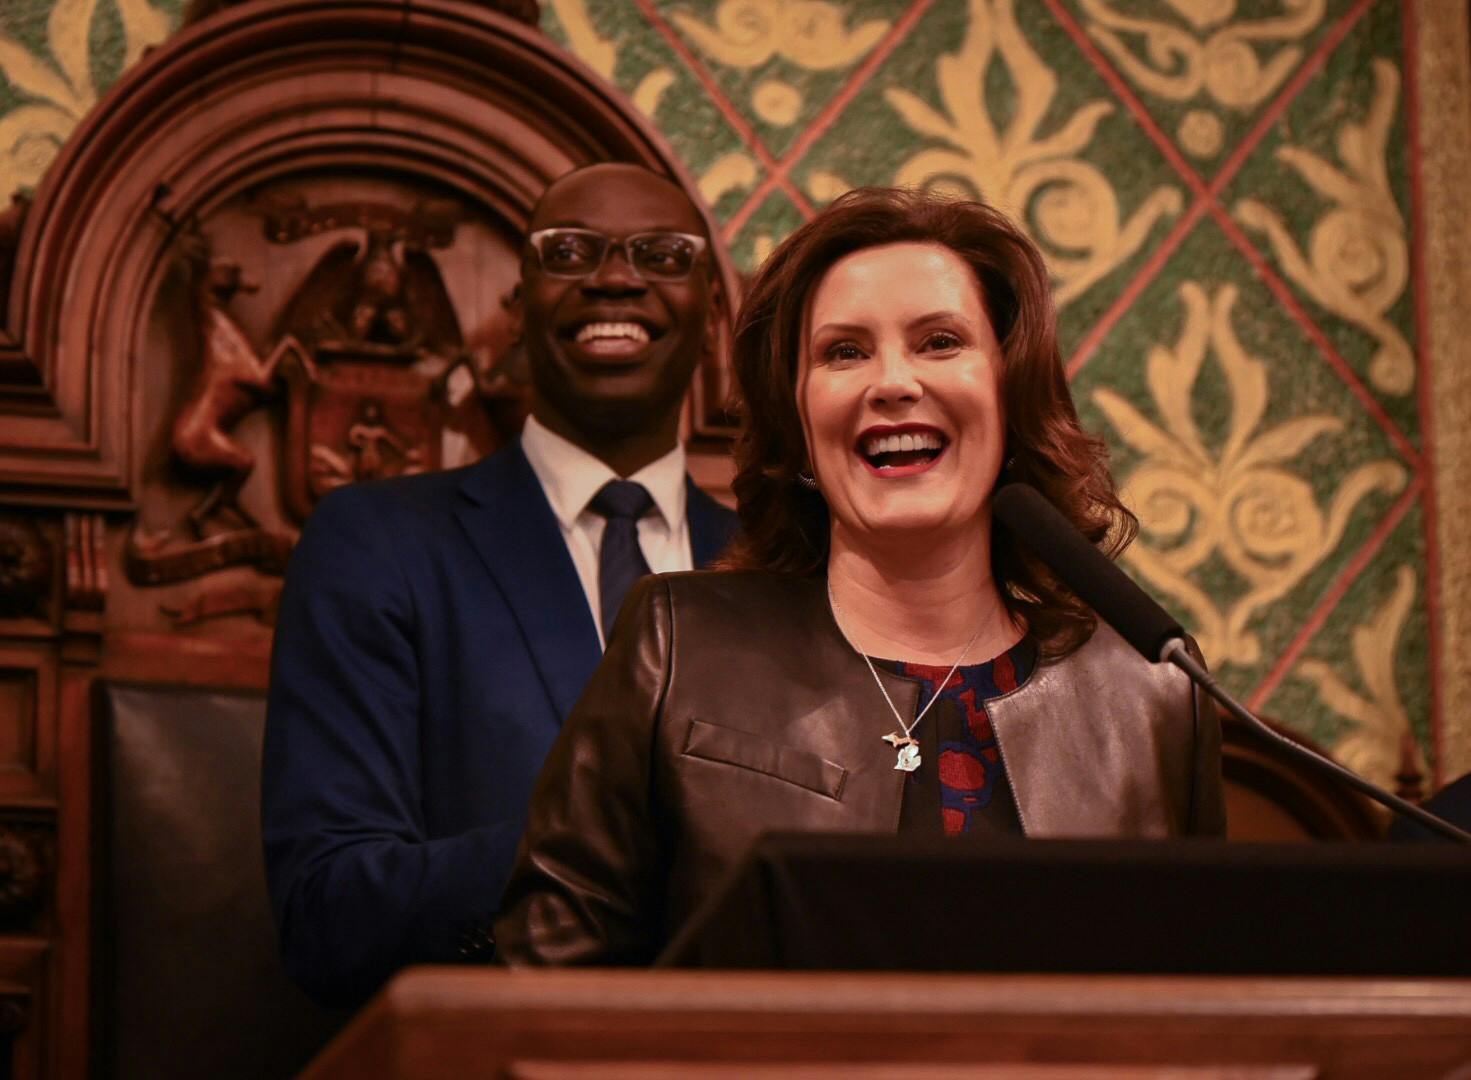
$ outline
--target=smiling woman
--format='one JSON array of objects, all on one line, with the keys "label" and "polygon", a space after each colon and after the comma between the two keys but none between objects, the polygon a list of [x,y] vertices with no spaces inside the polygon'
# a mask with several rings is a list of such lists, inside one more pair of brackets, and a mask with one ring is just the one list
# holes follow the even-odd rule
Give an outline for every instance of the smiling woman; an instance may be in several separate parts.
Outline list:
[{"label": "smiling woman", "polygon": [[[1007,435],[1001,393],[1002,352],[970,267],[951,249],[934,243],[903,242],[862,249],[837,260],[812,292],[799,359],[797,403],[814,478],[830,513],[829,583],[851,616],[847,631],[866,653],[947,664],[977,622],[970,588],[951,588],[952,583],[980,584],[990,618],[975,644],[982,658],[999,655],[1021,638],[1021,627],[1011,619],[993,617],[1005,611],[985,563],[989,545],[989,496],[1001,469]],[[937,561],[937,576],[928,586],[940,607],[913,627],[895,622],[887,611],[871,611],[908,578],[894,562],[913,568],[917,557]],[[954,618],[954,642],[947,642],[945,622]]]},{"label": "smiling woman", "polygon": [[[728,565],[800,574],[865,567],[869,559],[852,551],[893,551],[889,561],[912,567],[918,533],[938,560],[968,558],[958,577],[996,589],[996,597],[1046,657],[1067,655],[1093,633],[1093,615],[1008,535],[991,536],[989,498],[1001,475],[1038,486],[1089,539],[1114,556],[1133,539],[1137,523],[1116,496],[1102,440],[1081,430],[1062,368],[1047,270],[1037,249],[1008,218],[984,204],[892,189],[861,189],[847,194],[777,250],[752,286],[738,327],[735,360],[746,407],[735,485],[744,531]],[[871,481],[908,478],[866,459],[857,441],[870,424],[878,435],[918,422],[946,442],[965,436],[934,459],[936,475],[898,485]],[[921,603],[923,627],[910,627],[892,647],[914,649],[914,634],[933,626],[933,604]],[[912,575],[888,565],[876,578],[902,582]],[[973,592],[947,586],[933,590],[946,597]],[[805,474],[820,481],[821,493],[797,480]],[[859,620],[893,627],[891,615]],[[834,588],[841,601],[848,588],[840,580]]]},{"label": "smiling woman", "polygon": [[736,331],[734,362],[745,403],[735,488],[744,532],[719,572],[650,578],[626,604],[602,665],[562,732],[534,794],[529,826],[496,930],[501,958],[509,963],[648,962],[762,831],[804,829],[912,834],[1157,837],[1224,833],[1218,727],[1213,713],[1175,669],[1146,663],[991,520],[992,493],[1007,474],[1036,484],[1082,532],[1112,555],[1131,539],[1135,522],[1116,498],[1100,441],[1081,431],[1060,365],[1047,277],[1040,255],[1021,232],[989,206],[882,188],[847,194],[779,246],[755,277]]}]

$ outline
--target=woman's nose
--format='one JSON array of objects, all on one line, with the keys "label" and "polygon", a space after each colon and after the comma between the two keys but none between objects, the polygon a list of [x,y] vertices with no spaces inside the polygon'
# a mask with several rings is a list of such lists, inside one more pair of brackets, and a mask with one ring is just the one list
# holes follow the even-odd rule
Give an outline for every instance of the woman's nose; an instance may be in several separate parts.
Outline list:
[{"label": "woman's nose", "polygon": [[874,380],[870,386],[867,395],[871,403],[878,405],[917,401],[923,394],[923,388],[917,377],[917,373],[913,358],[905,350],[883,350],[878,357],[879,362],[874,369]]}]

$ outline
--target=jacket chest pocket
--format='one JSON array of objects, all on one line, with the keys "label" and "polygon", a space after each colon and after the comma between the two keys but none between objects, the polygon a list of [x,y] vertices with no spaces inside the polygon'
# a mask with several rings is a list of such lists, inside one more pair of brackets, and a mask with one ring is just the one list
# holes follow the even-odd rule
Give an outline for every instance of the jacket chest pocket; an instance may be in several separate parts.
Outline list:
[{"label": "jacket chest pocket", "polygon": [[845,768],[809,752],[780,745],[758,735],[697,720],[692,720],[680,755],[745,769],[774,778],[839,802],[848,776]]}]

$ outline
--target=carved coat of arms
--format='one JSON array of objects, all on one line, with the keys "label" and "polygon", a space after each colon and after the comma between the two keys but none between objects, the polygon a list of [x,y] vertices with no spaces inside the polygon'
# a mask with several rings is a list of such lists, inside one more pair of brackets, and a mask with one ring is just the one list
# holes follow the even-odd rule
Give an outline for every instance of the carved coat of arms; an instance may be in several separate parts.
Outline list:
[{"label": "carved coat of arms", "polygon": [[[523,413],[523,387],[502,361],[516,335],[507,315],[468,345],[434,254],[452,245],[460,218],[455,203],[424,201],[410,209],[365,201],[310,205],[301,198],[274,198],[259,209],[269,245],[295,245],[315,236],[342,234],[312,265],[281,310],[269,348],[259,349],[230,311],[232,298],[255,287],[236,260],[217,254],[197,223],[182,231],[181,245],[198,334],[195,378],[172,422],[169,443],[174,464],[203,492],[175,527],[158,533],[135,527],[124,555],[128,575],[136,584],[157,585],[188,579],[230,566],[251,565],[269,574],[281,574],[292,542],[284,530],[262,524],[240,504],[240,491],[256,467],[256,455],[235,433],[251,411],[273,405],[283,419],[277,471],[282,505],[289,518],[301,523],[322,496],[345,484],[434,470],[446,464],[444,446],[456,446],[461,459],[485,453],[514,432]],[[242,607],[216,599],[214,609],[173,614],[184,622]]]}]

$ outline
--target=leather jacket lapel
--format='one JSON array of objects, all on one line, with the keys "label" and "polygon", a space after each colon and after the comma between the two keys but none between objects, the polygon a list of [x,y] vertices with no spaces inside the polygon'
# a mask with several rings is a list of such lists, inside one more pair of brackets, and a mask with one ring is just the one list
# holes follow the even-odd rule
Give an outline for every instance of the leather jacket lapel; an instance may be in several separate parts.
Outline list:
[{"label": "leather jacket lapel", "polygon": [[[849,773],[842,800],[856,831],[898,832],[906,774],[895,769],[895,751],[882,738],[896,727],[895,720],[864,661],[843,636],[827,602],[824,578],[791,580],[791,616],[804,613],[807,625],[804,637],[810,644],[810,668],[832,692],[823,706],[797,722],[821,734],[825,757],[842,763]],[[880,671],[879,675],[900,714],[908,718],[915,716],[919,684]]]},{"label": "leather jacket lapel", "polygon": [[558,716],[564,721],[602,656],[596,630],[582,587],[554,514],[518,442],[471,469],[460,487],[465,497],[455,512],[469,539],[506,600],[516,620]]},{"label": "leather jacket lapel", "polygon": [[[909,774],[896,768],[897,750],[882,738],[898,726],[892,713],[876,686],[872,686],[873,696],[877,698],[877,709],[867,708],[863,714],[866,723],[861,724],[864,734],[861,741],[865,770],[870,769],[884,777],[883,781],[874,780],[877,786],[881,784],[890,801],[885,810],[885,832],[897,832],[900,824],[904,787]],[[894,706],[907,722],[912,722],[918,710],[919,684],[913,680],[903,679],[880,670],[879,677],[884,683]],[[870,675],[867,682],[871,685],[873,681]]]},{"label": "leather jacket lapel", "polygon": [[1194,732],[1178,730],[1190,717],[1168,703],[1185,698],[1171,683],[1173,669],[1139,662],[1137,654],[1108,627],[1100,625],[1086,644],[1060,662],[1040,663],[1026,683],[1010,694],[986,702],[1025,834],[1035,836],[1162,836],[1186,833],[1189,826],[1165,800],[1169,778],[1188,775],[1188,750],[1194,746]]}]

